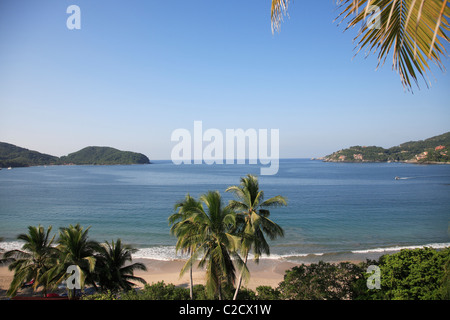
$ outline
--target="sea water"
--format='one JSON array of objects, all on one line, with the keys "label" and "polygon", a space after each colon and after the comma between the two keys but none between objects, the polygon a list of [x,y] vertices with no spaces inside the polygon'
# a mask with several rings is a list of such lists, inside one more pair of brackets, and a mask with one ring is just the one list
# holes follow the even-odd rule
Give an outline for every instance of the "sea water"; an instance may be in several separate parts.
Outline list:
[{"label": "sea water", "polygon": [[[285,237],[270,241],[271,255],[264,258],[304,262],[372,259],[401,249],[428,246],[439,248],[450,246],[449,230],[450,210],[450,165],[423,165],[399,163],[328,163],[306,159],[281,159],[278,175],[259,177],[260,187],[264,191],[266,199],[276,195],[287,197],[288,206],[271,209],[270,218],[284,229]],[[21,243],[15,239],[19,233],[26,233],[29,225],[53,226],[52,233],[57,235],[59,228],[79,223],[89,229],[90,238],[101,242],[119,239],[139,249],[133,257],[166,260],[183,258],[175,252],[176,238],[169,233],[168,217],[174,212],[173,205],[187,194],[197,197],[209,190],[220,190],[225,204],[234,197],[224,190],[229,186],[239,184],[240,178],[249,173],[259,175],[259,165],[175,165],[170,161],[154,161],[151,165],[101,166],[56,166],[4,169],[0,171],[0,235],[3,239],[0,246],[4,250],[20,248]]]}]

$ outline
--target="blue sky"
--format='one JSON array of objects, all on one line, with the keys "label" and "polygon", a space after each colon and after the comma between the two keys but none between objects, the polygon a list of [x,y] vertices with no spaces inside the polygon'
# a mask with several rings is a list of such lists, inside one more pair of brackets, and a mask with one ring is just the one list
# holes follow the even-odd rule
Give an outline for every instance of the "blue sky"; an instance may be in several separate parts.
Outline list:
[{"label": "blue sky", "polygon": [[[204,129],[263,128],[280,130],[280,157],[318,157],[352,145],[375,145],[390,147],[406,141],[422,139],[450,131],[449,76],[433,66],[430,90],[421,81],[421,90],[414,88],[414,94],[405,92],[396,73],[392,71],[389,62],[376,71],[376,56],[364,57],[364,52],[353,58],[355,30],[345,32],[333,22],[337,14],[335,1],[293,1],[279,33],[272,34],[270,23],[270,0],[176,1],[31,0],[1,0],[0,5],[0,141],[59,156],[78,150],[88,145],[107,146],[144,153],[151,159],[170,159],[170,152],[175,143],[170,141],[171,132],[180,127],[193,131],[193,121],[202,120]],[[66,27],[67,7],[74,4],[81,8],[81,30],[70,30]],[[448,57],[443,64],[449,68]]]}]

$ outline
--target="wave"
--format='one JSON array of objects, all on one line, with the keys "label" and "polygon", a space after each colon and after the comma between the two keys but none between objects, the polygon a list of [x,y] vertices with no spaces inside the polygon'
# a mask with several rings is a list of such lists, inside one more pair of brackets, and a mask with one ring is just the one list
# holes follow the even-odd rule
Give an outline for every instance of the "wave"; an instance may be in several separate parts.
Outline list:
[{"label": "wave", "polygon": [[175,246],[154,246],[156,247],[140,248],[132,255],[133,259],[151,259],[156,260],[169,261],[183,259],[187,259],[189,255],[185,255],[177,253]]},{"label": "wave", "polygon": [[4,251],[17,250],[21,250],[24,243],[25,242],[19,241],[10,241],[8,242],[0,242],[0,251]]},{"label": "wave", "polygon": [[370,249],[362,250],[354,250],[350,252],[357,254],[372,253],[379,253],[386,252],[399,251],[405,249],[416,249],[428,247],[435,249],[442,249],[450,246],[450,243],[431,243],[433,244],[421,245],[403,246],[383,247]]},{"label": "wave", "polygon": [[[303,252],[275,253],[269,255],[262,255],[261,259],[273,260],[294,261],[305,259],[322,257],[325,258],[330,256],[356,254],[361,255],[380,254],[399,251],[403,249],[415,249],[427,247],[430,247],[434,249],[442,249],[450,246],[450,243],[430,243],[432,244],[421,245],[399,246],[382,247],[348,251],[307,253]],[[138,248],[136,252],[132,255],[132,259],[149,259],[166,261],[181,260],[189,259],[189,256],[178,253],[177,254],[175,246],[151,246],[153,247]],[[20,241],[10,241],[8,242],[0,242],[0,251],[3,252],[11,250],[20,250],[24,243]],[[255,258],[251,253],[249,256],[249,260]]]}]

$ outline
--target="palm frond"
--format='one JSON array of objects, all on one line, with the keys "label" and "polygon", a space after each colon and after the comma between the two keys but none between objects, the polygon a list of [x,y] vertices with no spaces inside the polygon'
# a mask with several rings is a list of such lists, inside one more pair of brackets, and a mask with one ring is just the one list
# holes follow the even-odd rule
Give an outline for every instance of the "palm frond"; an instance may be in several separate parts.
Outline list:
[{"label": "palm frond", "polygon": [[285,206],[287,205],[287,201],[286,198],[280,195],[273,197],[264,201],[264,202],[259,205],[262,207],[266,207],[264,208],[271,207],[276,207]]},{"label": "palm frond", "polygon": [[289,2],[289,0],[272,0],[271,9],[271,21],[272,33],[274,33],[274,31],[279,31],[281,26],[281,22],[283,21],[283,16],[287,15],[287,11]]},{"label": "palm frond", "polygon": [[[355,38],[356,43],[357,53],[364,48],[370,53],[378,53],[378,68],[384,64],[388,56],[392,53],[392,69],[398,72],[401,82],[405,89],[412,91],[413,82],[420,88],[418,79],[422,77],[428,88],[430,84],[426,73],[430,71],[429,61],[434,62],[440,69],[445,70],[440,58],[447,55],[444,43],[450,40],[444,31],[449,31],[450,8],[447,0],[342,0],[339,5],[342,10],[337,19],[342,19],[341,22],[354,15],[347,24],[346,30],[359,24],[363,24]],[[367,23],[368,8],[379,8],[381,14],[376,18],[379,22],[379,29]],[[364,10],[358,9],[365,6]]]}]

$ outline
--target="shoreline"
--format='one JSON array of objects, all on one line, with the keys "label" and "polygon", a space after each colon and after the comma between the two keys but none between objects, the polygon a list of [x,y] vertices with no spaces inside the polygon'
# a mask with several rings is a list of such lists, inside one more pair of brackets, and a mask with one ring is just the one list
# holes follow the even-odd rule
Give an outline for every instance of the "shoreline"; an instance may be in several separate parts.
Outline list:
[{"label": "shoreline", "polygon": [[[168,261],[143,258],[133,259],[133,262],[140,262],[147,266],[147,271],[136,271],[133,275],[143,278],[149,284],[155,283],[163,281],[167,284],[171,283],[177,286],[185,287],[189,287],[189,270],[181,278],[179,275],[181,269],[184,265],[186,260],[174,260]],[[255,290],[257,286],[265,285],[273,287],[277,287],[280,282],[284,280],[285,271],[290,269],[295,266],[302,264],[280,260],[266,259],[261,259],[258,264],[253,261],[248,261],[247,264],[250,271],[250,278],[248,283],[243,283],[243,287]],[[194,266],[193,271],[193,284],[205,284],[205,270]],[[138,283],[138,287],[143,287],[143,284]]]},{"label": "shoreline", "polygon": [[[135,271],[134,275],[142,278],[149,284],[155,283],[163,281],[167,284],[171,283],[177,286],[185,287],[189,287],[189,272],[187,272],[181,277],[178,275],[186,260],[159,260],[143,258],[138,258],[131,261],[134,263],[138,262],[142,263],[147,267],[147,271],[143,271],[139,270]],[[248,261],[248,267],[251,275],[248,283],[243,283],[243,287],[254,290],[261,285],[265,285],[273,287],[277,287],[284,277],[285,271],[290,269],[295,266],[300,264],[279,260],[265,259],[260,259],[259,265],[252,261]],[[4,298],[7,290],[13,278],[13,271],[9,271],[7,265],[0,265],[0,298]],[[205,270],[194,267],[193,272],[193,284],[205,284]],[[144,287],[144,284],[136,282],[138,288]]]},{"label": "shoreline", "polygon": [[[147,271],[143,271],[139,270],[134,272],[134,276],[143,278],[149,284],[156,283],[162,281],[166,284],[173,284],[180,287],[189,288],[189,272],[186,272],[181,278],[179,275],[180,271],[186,260],[159,260],[144,258],[137,258],[132,261],[134,263],[138,262],[142,263],[147,267]],[[242,287],[256,291],[257,286],[268,286],[276,288],[280,282],[284,279],[285,272],[293,267],[301,264],[281,260],[271,259],[260,259],[258,265],[252,260],[247,263],[250,271],[250,278],[247,283],[243,282]],[[0,300],[7,299],[6,293],[13,278],[14,272],[8,270],[8,265],[0,265]],[[205,284],[205,270],[194,267],[193,272],[193,281],[194,285],[199,284]],[[19,291],[18,295],[30,295],[30,291]],[[144,284],[136,282],[137,288],[143,288]]]},{"label": "shoreline", "polygon": [[[282,258],[276,259],[269,259],[261,258],[257,264],[254,260],[249,260],[247,264],[250,274],[250,278],[247,282],[243,281],[242,287],[255,291],[258,286],[268,286],[276,289],[284,279],[286,272],[296,266],[305,265],[310,265],[322,261],[327,263],[336,264],[347,262],[357,264],[367,261],[367,257],[359,256],[352,257],[352,258],[341,256],[334,259],[323,259],[323,257],[316,257],[315,261],[289,261]],[[166,284],[172,284],[178,287],[189,288],[190,277],[189,270],[180,278],[180,271],[188,259],[157,260],[157,259],[138,257],[140,258],[133,258],[132,263],[141,263],[145,265],[147,269],[146,271],[138,270],[134,272],[134,276],[139,277],[145,280],[147,284],[151,285],[162,281]],[[14,273],[8,269],[9,264],[0,264],[0,300],[8,300],[6,293],[13,279]],[[200,284],[205,285],[206,269],[194,266],[192,276],[194,285]],[[33,292],[29,289],[19,289],[17,296],[40,296],[40,290]],[[139,282],[135,282],[135,288],[139,290],[146,285]],[[53,291],[60,294],[67,292],[61,288]],[[384,255],[379,252],[377,257]],[[414,248],[402,248],[408,250],[410,250]]]}]

